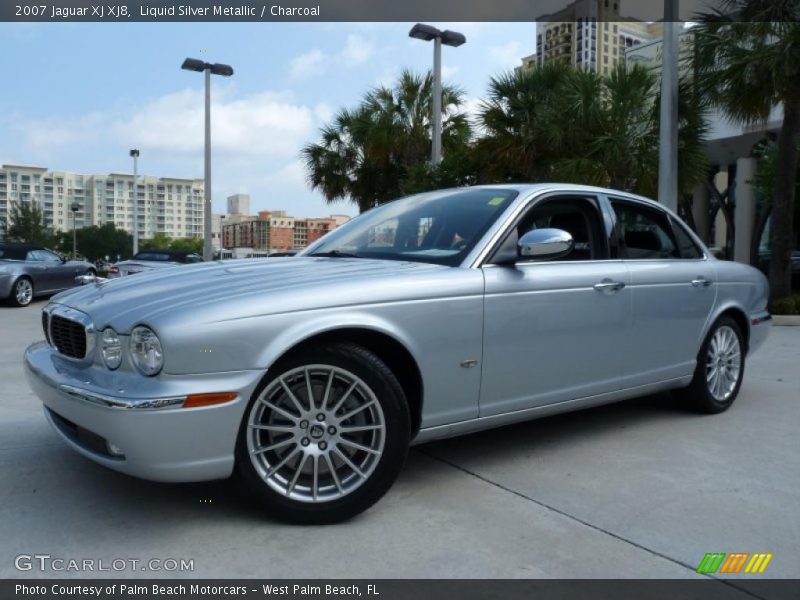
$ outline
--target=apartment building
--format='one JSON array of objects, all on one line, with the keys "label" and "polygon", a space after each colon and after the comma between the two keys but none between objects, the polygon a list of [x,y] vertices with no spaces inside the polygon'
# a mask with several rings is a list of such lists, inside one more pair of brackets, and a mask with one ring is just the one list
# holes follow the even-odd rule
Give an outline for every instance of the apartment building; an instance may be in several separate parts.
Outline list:
[{"label": "apartment building", "polygon": [[[5,239],[12,203],[36,202],[42,207],[46,225],[56,231],[68,231],[75,227],[113,223],[118,227],[130,231],[134,230],[134,204],[133,175],[120,173],[102,174],[81,174],[72,172],[48,170],[44,167],[16,165],[3,165],[0,169],[0,239]],[[164,177],[140,176],[137,183],[138,231],[140,239],[151,237],[156,233],[162,233],[170,237],[203,237],[203,180]],[[77,212],[72,211],[73,204],[77,206]]]},{"label": "apartment building", "polygon": [[306,247],[330,231],[348,221],[349,217],[345,215],[334,215],[324,218],[304,218],[287,215],[286,211],[261,211],[255,216],[237,222],[224,224],[222,238],[224,248],[249,248],[271,252],[282,251]]},{"label": "apartment building", "polygon": [[537,18],[536,53],[522,58],[522,65],[517,69],[524,70],[553,61],[561,61],[579,68],[584,68],[606,75],[618,62],[624,62],[626,49],[647,42],[660,36],[662,28],[661,23],[647,23],[622,17],[619,12],[619,2],[615,0],[577,0],[558,12]]}]

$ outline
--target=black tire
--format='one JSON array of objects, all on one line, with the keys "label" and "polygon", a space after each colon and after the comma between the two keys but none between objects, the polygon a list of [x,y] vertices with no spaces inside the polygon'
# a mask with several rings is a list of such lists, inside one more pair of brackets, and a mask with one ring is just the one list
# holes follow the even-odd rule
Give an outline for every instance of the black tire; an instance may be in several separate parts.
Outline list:
[{"label": "black tire", "polygon": [[[407,455],[410,436],[410,419],[408,405],[402,388],[394,374],[379,357],[362,347],[351,343],[309,346],[277,362],[254,393],[243,416],[236,444],[236,472],[243,483],[256,494],[261,505],[273,516],[284,521],[303,524],[326,524],[346,520],[368,509],[388,491],[398,476]],[[335,420],[350,411],[346,404],[336,412],[340,397],[364,406],[359,413],[379,414],[383,421],[381,432],[363,432],[371,441],[380,436],[382,452],[377,455],[356,450],[348,457],[356,464],[361,457],[370,464],[359,478],[339,457],[350,450],[340,442],[351,419]],[[308,394],[302,384],[300,370],[306,378],[321,377],[328,365],[330,400],[325,407],[326,393],[320,392],[322,379],[317,379],[311,395],[327,412],[323,423],[318,423],[298,409],[294,421],[283,417],[268,404],[263,408],[262,396],[272,402],[287,402],[293,397],[281,391],[280,380],[288,381],[304,410],[308,405]],[[332,470],[326,465],[329,499],[317,499],[317,482],[325,481],[322,466],[313,478],[313,495],[310,500],[309,476],[304,469],[307,458],[322,464],[339,465]],[[277,450],[256,454],[265,458],[251,458],[251,448],[264,447],[278,439],[274,437],[264,443],[262,435],[285,435],[289,447],[281,456]],[[276,423],[275,418],[284,419],[291,432],[273,434],[256,431],[249,423]],[[346,380],[332,384],[335,373],[355,375],[360,382],[350,396],[342,392]],[[301,473],[298,481],[304,481],[305,500],[288,497],[293,485],[289,476],[293,473]],[[327,444],[310,438],[319,432],[317,425],[331,434]],[[285,487],[278,491],[278,484],[269,474],[277,468],[276,477],[285,477]],[[278,466],[285,457],[297,452],[297,461],[291,460],[281,470]],[[307,456],[307,453],[323,451],[327,449],[327,457]],[[316,375],[307,375],[310,371],[303,368],[312,365],[319,369]],[[267,462],[274,451],[275,457],[269,470]],[[355,486],[351,491],[343,492],[345,485]],[[309,416],[321,409],[309,408]]]},{"label": "black tire", "polygon": [[[689,386],[675,392],[676,396],[692,409],[705,414],[717,414],[725,411],[731,406],[737,397],[741,386],[745,368],[746,349],[744,337],[738,324],[735,320],[728,316],[723,315],[711,327],[702,345],[697,357],[697,364],[692,381]],[[713,369],[710,363],[710,350],[715,336],[722,330],[735,334],[739,357],[739,366],[734,378],[725,380],[731,382],[735,381],[732,388],[722,397],[718,394],[712,393],[712,384],[709,380],[709,369]]]},{"label": "black tire", "polygon": [[[9,303],[13,306],[20,307],[24,307],[30,305],[33,299],[35,291],[33,282],[28,276],[21,276],[12,284],[11,292],[8,298]],[[27,301],[21,301],[18,299],[19,293],[19,288],[24,285],[30,286],[30,295]]]}]

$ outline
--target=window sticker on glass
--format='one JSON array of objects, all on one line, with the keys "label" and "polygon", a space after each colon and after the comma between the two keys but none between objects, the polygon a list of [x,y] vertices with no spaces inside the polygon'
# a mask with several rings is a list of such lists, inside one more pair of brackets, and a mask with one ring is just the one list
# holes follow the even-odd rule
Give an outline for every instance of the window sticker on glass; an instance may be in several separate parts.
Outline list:
[{"label": "window sticker on glass", "polygon": [[501,196],[497,196],[492,198],[491,198],[488,203],[489,206],[497,206],[503,203],[505,199],[506,198]]}]

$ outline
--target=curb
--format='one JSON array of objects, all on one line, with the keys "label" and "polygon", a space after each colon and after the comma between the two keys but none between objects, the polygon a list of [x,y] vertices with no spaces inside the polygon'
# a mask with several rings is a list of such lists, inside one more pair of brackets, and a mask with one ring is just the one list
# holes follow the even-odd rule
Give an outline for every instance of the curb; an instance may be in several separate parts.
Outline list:
[{"label": "curb", "polygon": [[773,315],[772,320],[774,326],[800,326],[800,315]]}]

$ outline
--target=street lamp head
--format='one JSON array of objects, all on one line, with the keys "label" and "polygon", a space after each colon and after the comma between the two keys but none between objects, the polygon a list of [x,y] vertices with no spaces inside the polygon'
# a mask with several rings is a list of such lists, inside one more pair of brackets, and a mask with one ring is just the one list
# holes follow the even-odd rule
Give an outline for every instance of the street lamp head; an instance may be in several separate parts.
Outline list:
[{"label": "street lamp head", "polygon": [[207,63],[201,60],[189,58],[186,58],[180,67],[185,70],[200,72],[205,71]]},{"label": "street lamp head", "polygon": [[218,63],[213,64],[209,65],[210,70],[212,74],[224,76],[228,77],[233,75],[234,72],[232,67],[229,65]]},{"label": "street lamp head", "polygon": [[449,46],[456,47],[463,45],[466,41],[465,36],[461,33],[448,30],[442,31],[441,37],[442,43]]},{"label": "street lamp head", "polygon": [[430,41],[440,36],[442,32],[434,26],[418,23],[409,31],[409,37],[426,41]]},{"label": "street lamp head", "polygon": [[224,76],[228,77],[234,74],[233,68],[229,65],[218,63],[208,63],[198,59],[186,58],[181,67],[182,69],[191,71],[202,72],[206,70],[210,71],[211,74]]},{"label": "street lamp head", "polygon": [[135,158],[139,157],[140,153],[141,152],[137,149],[131,149],[129,152],[130,156]]},{"label": "street lamp head", "polygon": [[71,211],[75,213],[77,213],[80,209],[80,204],[77,202],[73,202],[70,207]]}]

